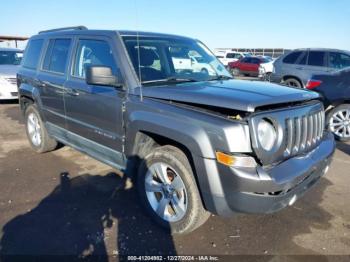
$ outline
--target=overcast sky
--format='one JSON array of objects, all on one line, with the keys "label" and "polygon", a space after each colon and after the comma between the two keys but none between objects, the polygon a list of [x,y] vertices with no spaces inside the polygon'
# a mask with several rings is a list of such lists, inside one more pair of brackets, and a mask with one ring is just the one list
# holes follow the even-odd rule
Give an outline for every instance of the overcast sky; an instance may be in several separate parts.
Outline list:
[{"label": "overcast sky", "polygon": [[131,0],[127,1],[109,0],[58,0],[54,1],[40,0],[6,0],[1,2],[0,29],[0,35],[7,35],[30,36],[41,30],[76,25],[85,25],[90,28],[99,29],[123,29],[152,31],[184,35],[200,39],[212,48],[223,47],[240,47],[245,48],[264,47],[287,48],[310,47],[330,47],[350,50],[350,0],[344,0],[233,0],[198,1],[184,0]]}]

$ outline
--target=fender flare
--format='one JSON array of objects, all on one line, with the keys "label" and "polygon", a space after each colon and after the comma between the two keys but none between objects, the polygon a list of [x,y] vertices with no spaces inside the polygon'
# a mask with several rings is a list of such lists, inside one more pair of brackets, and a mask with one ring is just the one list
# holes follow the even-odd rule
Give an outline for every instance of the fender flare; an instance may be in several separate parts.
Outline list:
[{"label": "fender flare", "polygon": [[129,122],[127,126],[125,143],[126,147],[126,155],[132,154],[134,141],[138,132],[147,132],[165,137],[183,145],[190,150],[192,154],[206,158],[215,159],[215,153],[209,138],[202,127],[193,125],[192,124],[181,119],[175,119],[166,115],[156,113],[136,111],[129,116]]}]

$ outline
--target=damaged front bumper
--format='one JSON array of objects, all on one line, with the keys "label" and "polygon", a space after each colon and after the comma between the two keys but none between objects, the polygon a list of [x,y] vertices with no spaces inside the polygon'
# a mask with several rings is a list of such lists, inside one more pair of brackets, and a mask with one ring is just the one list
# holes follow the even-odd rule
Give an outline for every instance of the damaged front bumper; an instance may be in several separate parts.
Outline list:
[{"label": "damaged front bumper", "polygon": [[[321,176],[327,172],[335,147],[334,139],[332,134],[326,133],[322,142],[314,149],[306,154],[300,155],[289,159],[273,167],[267,169],[260,166],[256,168],[233,167],[229,167],[216,163],[216,168],[212,168],[211,173],[207,176],[214,175],[215,170],[218,172],[217,177],[221,181],[214,186],[208,185],[209,191],[215,191],[221,193],[209,192],[201,192],[208,210],[222,216],[230,216],[236,213],[271,213],[293,204],[298,199],[312,186],[318,181]],[[209,168],[213,163],[207,161],[206,164]]]}]

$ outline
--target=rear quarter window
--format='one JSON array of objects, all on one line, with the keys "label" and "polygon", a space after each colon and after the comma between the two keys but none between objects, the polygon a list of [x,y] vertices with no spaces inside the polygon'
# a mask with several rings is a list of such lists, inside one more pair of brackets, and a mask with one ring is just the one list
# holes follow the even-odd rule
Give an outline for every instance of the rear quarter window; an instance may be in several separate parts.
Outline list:
[{"label": "rear quarter window", "polygon": [[40,57],[41,52],[43,45],[44,40],[42,39],[38,39],[34,40],[31,40],[28,45],[28,47],[25,53],[23,61],[23,66],[27,68],[34,69],[36,69],[38,65]]},{"label": "rear quarter window", "polygon": [[302,53],[301,51],[296,51],[298,52],[293,52],[289,54],[283,59],[283,63],[289,64],[293,64],[296,63],[296,62]]}]

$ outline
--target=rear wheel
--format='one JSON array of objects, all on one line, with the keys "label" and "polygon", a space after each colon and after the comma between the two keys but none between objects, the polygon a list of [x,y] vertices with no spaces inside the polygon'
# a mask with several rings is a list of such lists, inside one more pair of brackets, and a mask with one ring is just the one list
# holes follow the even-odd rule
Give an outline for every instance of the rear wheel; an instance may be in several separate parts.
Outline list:
[{"label": "rear wheel", "polygon": [[31,146],[37,153],[42,153],[54,150],[57,146],[57,141],[49,136],[46,129],[44,124],[37,109],[35,105],[30,105],[26,108],[25,115],[26,133]]},{"label": "rear wheel", "polygon": [[329,130],[333,133],[336,139],[340,141],[349,141],[350,139],[350,104],[345,104],[338,106],[331,110],[327,115],[327,122]]},{"label": "rear wheel", "polygon": [[294,78],[288,78],[282,82],[284,83],[284,84],[291,87],[302,88],[302,85],[300,81]]},{"label": "rear wheel", "polygon": [[194,230],[204,223],[208,219],[210,214],[204,209],[194,177],[191,166],[185,154],[177,148],[172,146],[163,146],[156,149],[143,160],[139,168],[137,185],[142,204],[155,222],[168,229],[174,234],[179,234],[188,233]]},{"label": "rear wheel", "polygon": [[204,68],[202,68],[201,71],[202,74],[209,75],[208,69]]}]

